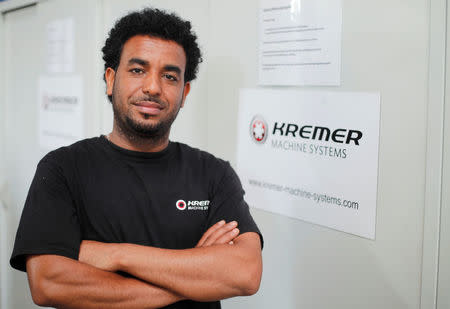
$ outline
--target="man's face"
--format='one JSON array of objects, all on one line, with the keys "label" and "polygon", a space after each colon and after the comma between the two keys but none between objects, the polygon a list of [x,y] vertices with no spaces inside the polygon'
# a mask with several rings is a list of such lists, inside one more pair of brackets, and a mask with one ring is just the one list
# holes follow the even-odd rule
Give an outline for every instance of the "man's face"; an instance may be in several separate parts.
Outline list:
[{"label": "man's face", "polygon": [[190,83],[184,83],[184,74],[186,63],[186,56],[183,48],[175,42],[148,36],[138,35],[131,38],[124,44],[119,65],[116,71],[110,68],[106,69],[107,94],[112,96],[112,100],[115,122],[123,130],[129,133],[143,137],[160,137],[169,132],[171,124],[175,119],[179,110],[184,104],[184,100],[190,89]]}]

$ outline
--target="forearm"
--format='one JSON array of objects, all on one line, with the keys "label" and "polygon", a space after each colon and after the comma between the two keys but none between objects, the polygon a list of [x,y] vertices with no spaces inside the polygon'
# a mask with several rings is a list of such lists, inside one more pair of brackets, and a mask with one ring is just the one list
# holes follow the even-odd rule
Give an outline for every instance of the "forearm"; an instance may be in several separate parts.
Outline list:
[{"label": "forearm", "polygon": [[[128,244],[118,244],[119,268],[124,271],[151,283],[171,290],[187,298],[202,301],[212,301],[240,295],[250,295],[255,293],[258,288],[261,275],[262,264],[259,247],[257,249],[240,246],[240,242],[237,239],[234,245],[221,245],[181,250],[171,250]],[[259,246],[259,237],[258,238],[257,246]],[[244,237],[253,237],[248,235]]]},{"label": "forearm", "polygon": [[[27,263],[27,268],[33,299],[38,305],[55,307],[63,309],[68,308],[81,308],[85,309],[94,308],[159,308],[181,300],[181,296],[167,290],[136,279],[123,277],[117,274],[101,270],[91,266],[71,259],[58,256],[48,256],[43,255],[30,258]],[[55,263],[55,257],[59,260],[64,258],[63,263]]]}]

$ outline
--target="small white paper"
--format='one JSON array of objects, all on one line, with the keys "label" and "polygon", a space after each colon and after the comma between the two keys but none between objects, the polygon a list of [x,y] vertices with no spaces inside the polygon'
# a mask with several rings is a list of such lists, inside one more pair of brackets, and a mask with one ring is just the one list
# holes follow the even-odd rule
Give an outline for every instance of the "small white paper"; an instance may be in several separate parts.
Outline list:
[{"label": "small white paper", "polygon": [[71,144],[83,138],[83,95],[82,78],[76,74],[75,76],[68,76],[52,77],[44,76],[40,77],[39,84],[38,105],[39,103],[39,141],[41,146],[48,149],[53,149]]},{"label": "small white paper", "polygon": [[291,90],[246,89],[241,91],[239,108],[237,170],[246,193],[246,199],[250,206],[339,230],[371,239],[375,238],[380,106],[379,93],[311,92]]},{"label": "small white paper", "polygon": [[47,73],[73,73],[74,69],[74,51],[75,45],[74,22],[73,18],[67,18],[65,19],[55,20],[47,24],[46,33],[47,31]]},{"label": "small white paper", "polygon": [[323,86],[340,85],[341,63],[341,39],[342,17],[342,5],[341,0],[261,0],[260,17],[259,70],[259,84],[264,85],[319,85]]}]

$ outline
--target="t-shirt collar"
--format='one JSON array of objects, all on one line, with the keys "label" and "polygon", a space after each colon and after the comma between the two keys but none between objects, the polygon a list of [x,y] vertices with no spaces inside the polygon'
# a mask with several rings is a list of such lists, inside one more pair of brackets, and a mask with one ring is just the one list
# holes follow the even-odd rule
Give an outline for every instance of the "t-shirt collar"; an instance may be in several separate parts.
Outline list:
[{"label": "t-shirt collar", "polygon": [[144,159],[157,159],[166,158],[170,156],[174,152],[175,148],[175,144],[169,140],[168,146],[164,150],[157,152],[145,152],[135,151],[123,148],[119,146],[108,140],[104,134],[100,135],[100,140],[106,145],[112,149],[116,152],[124,156],[132,158]]}]

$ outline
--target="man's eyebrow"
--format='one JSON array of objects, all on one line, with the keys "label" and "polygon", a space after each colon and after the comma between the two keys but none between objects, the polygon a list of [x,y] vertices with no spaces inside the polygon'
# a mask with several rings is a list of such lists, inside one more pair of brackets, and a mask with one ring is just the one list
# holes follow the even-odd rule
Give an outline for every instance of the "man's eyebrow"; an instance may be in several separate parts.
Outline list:
[{"label": "man's eyebrow", "polygon": [[175,65],[165,65],[164,67],[164,71],[177,72],[175,73],[181,74],[181,71],[180,67],[179,67]]},{"label": "man's eyebrow", "polygon": [[138,58],[132,58],[128,61],[128,65],[138,64],[142,66],[148,66],[149,64],[149,62],[145,60]]}]

